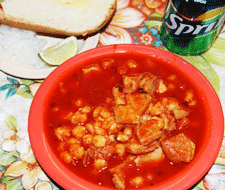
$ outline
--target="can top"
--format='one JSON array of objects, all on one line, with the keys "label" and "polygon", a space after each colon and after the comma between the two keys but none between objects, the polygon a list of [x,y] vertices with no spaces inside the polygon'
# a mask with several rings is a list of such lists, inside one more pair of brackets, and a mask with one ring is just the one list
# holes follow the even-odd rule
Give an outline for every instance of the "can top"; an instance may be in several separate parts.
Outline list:
[{"label": "can top", "polygon": [[191,20],[193,20],[197,19],[200,15],[204,15],[204,13],[207,13],[209,15],[214,13],[211,12],[215,12],[219,9],[225,9],[225,1],[223,0],[216,0],[218,1],[212,0],[171,0],[171,4],[177,11],[178,12],[185,17]]}]

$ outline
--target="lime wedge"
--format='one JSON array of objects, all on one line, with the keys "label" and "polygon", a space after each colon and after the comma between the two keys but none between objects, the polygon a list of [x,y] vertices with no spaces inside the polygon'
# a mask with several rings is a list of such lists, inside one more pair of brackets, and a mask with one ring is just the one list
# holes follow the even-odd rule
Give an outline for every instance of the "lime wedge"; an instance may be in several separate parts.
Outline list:
[{"label": "lime wedge", "polygon": [[65,61],[77,54],[78,50],[78,42],[76,37],[72,36],[65,39],[64,39],[58,43],[45,49],[38,54],[41,59],[45,62],[50,65],[59,65],[63,63]]}]

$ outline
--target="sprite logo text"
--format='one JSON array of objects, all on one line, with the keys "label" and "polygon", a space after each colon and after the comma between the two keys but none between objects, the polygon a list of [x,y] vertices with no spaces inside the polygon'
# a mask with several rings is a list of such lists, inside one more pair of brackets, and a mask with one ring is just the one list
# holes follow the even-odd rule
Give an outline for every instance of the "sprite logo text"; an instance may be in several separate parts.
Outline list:
[{"label": "sprite logo text", "polygon": [[185,20],[181,17],[173,13],[171,13],[168,18],[168,21],[164,24],[168,25],[166,26],[173,31],[174,35],[179,35],[186,34],[193,35],[204,34],[211,31],[215,28],[220,27],[224,22],[225,18],[225,14],[222,14],[224,15],[220,17],[220,19],[212,21],[211,23],[204,24],[199,22],[191,21],[187,21]]}]

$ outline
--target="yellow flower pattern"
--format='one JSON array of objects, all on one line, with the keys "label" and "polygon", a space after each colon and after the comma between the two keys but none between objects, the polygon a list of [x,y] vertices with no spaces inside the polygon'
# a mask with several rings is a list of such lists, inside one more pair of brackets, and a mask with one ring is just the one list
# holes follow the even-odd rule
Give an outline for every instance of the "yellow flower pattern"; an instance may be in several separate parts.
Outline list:
[{"label": "yellow flower pattern", "polygon": [[[42,170],[40,166],[38,164],[35,158],[31,149],[30,149],[28,153],[21,154],[20,158],[22,159],[11,164],[8,168],[4,174],[4,176],[17,177],[22,176],[22,184],[25,189],[30,189],[34,187],[37,183],[39,179],[40,180],[45,182],[50,181],[49,180]],[[41,184],[38,184],[39,188],[40,188]],[[46,184],[46,182],[44,186],[48,187]]]}]

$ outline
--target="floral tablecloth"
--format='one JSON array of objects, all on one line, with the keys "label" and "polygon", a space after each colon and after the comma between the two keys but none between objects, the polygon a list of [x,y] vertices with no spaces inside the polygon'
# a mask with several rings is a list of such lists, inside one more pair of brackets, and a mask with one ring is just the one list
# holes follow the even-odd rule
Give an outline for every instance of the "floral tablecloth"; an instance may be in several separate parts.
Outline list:
[{"label": "floral tablecloth", "polygon": [[[46,190],[57,189],[62,189],[50,179],[45,174],[37,162],[30,146],[28,132],[28,114],[31,103],[36,91],[44,80],[35,80],[23,79],[11,76],[0,71],[0,190],[10,189],[42,189]],[[112,44],[131,43],[147,45],[165,49],[160,40],[159,31],[167,3],[167,0],[118,0],[117,5],[117,11],[111,22],[105,30],[100,35],[98,46],[102,46]],[[183,57],[201,71],[206,76],[213,86],[220,98],[223,109],[225,112],[225,30],[223,30],[213,47],[207,52],[199,56],[189,56]],[[225,137],[218,156],[214,164],[207,174],[203,178],[202,180],[191,189],[198,190],[225,190]]]}]

